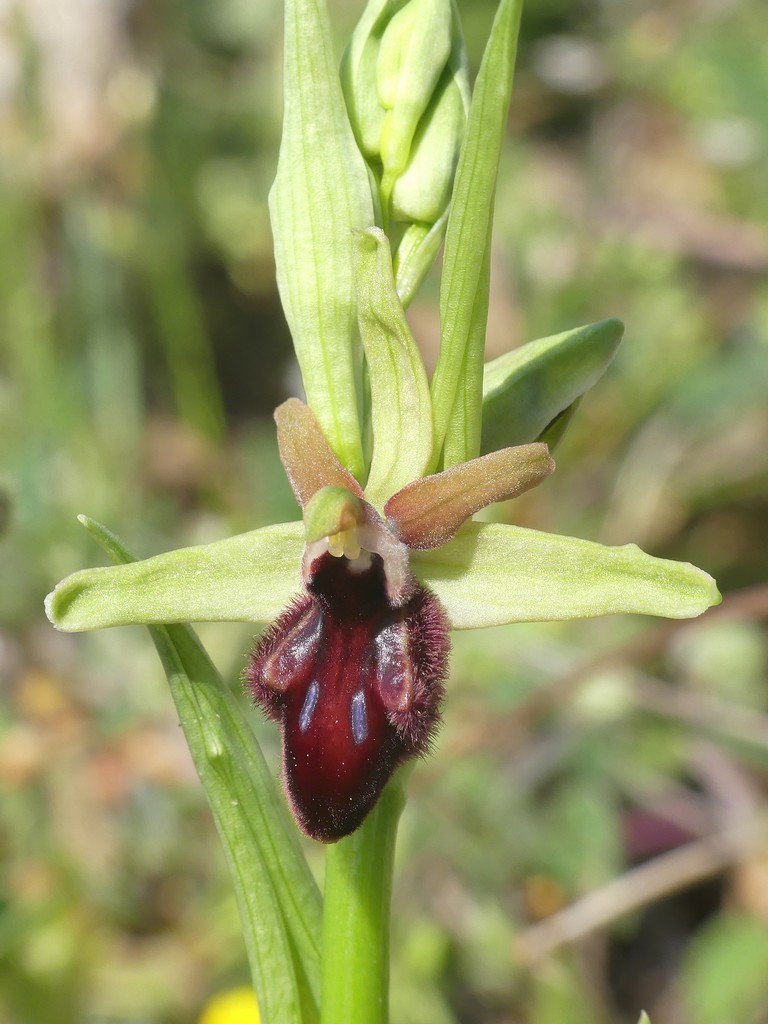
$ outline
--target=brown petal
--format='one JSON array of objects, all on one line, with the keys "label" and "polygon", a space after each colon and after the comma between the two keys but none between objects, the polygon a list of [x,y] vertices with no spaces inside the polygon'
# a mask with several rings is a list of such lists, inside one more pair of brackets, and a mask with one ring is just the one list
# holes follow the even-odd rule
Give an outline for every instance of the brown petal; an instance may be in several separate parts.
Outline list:
[{"label": "brown petal", "polygon": [[277,426],[277,438],[280,457],[297,500],[302,508],[319,489],[326,486],[336,486],[344,488],[359,497],[363,495],[360,485],[348,470],[341,464],[328,443],[314,414],[308,406],[297,398],[290,398],[276,409],[274,415]]},{"label": "brown petal", "polygon": [[553,472],[555,465],[545,444],[535,443],[500,450],[410,483],[389,499],[384,510],[402,540],[411,548],[428,549],[437,547],[447,542],[470,516],[491,503],[512,498],[535,486]]}]

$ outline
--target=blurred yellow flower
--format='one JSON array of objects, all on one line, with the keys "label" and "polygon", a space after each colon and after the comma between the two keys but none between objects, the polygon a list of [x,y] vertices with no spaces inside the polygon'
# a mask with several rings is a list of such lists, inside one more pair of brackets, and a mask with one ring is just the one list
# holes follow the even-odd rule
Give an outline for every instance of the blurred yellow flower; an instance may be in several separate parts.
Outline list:
[{"label": "blurred yellow flower", "polygon": [[255,994],[251,988],[243,986],[239,988],[215,995],[206,1006],[199,1020],[199,1024],[260,1024],[260,1014]]}]

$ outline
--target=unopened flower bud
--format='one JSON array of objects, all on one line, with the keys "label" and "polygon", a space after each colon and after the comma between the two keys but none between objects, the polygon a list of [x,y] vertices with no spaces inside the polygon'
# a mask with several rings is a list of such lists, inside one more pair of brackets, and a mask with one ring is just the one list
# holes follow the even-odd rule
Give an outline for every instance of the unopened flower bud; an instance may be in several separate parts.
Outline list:
[{"label": "unopened flower bud", "polygon": [[454,173],[466,117],[465,100],[455,74],[447,67],[420,123],[412,145],[409,161],[395,181],[391,198],[392,217],[397,221],[435,223],[449,204]]},{"label": "unopened flower bud", "polygon": [[[437,254],[445,229],[454,176],[470,102],[469,80],[460,24],[451,0],[370,0],[343,57],[341,75],[348,111],[358,145],[370,167],[377,209],[392,242],[397,292],[404,306],[408,304]],[[399,226],[389,233],[389,223],[397,222]]]},{"label": "unopened flower bud", "polygon": [[350,120],[359,148],[370,164],[379,160],[379,147],[385,111],[381,103],[376,84],[376,71],[382,36],[396,8],[396,3],[391,0],[370,0],[355,29],[343,56],[340,70],[342,86]]},{"label": "unopened flower bud", "polygon": [[[353,129],[359,146],[379,180],[384,220],[393,217],[402,221],[434,223],[446,207],[469,102],[469,87],[460,28],[449,0],[408,0],[403,4],[393,0],[370,0],[346,51],[342,65],[342,82]],[[396,191],[395,207],[391,202]]]},{"label": "unopened flower bud", "polygon": [[382,192],[384,199],[388,199],[395,182],[409,162],[413,140],[422,117],[430,104],[451,52],[452,16],[450,0],[411,0],[392,18],[383,34],[376,69],[376,80],[379,99],[386,112],[382,126],[379,149],[382,166]]}]

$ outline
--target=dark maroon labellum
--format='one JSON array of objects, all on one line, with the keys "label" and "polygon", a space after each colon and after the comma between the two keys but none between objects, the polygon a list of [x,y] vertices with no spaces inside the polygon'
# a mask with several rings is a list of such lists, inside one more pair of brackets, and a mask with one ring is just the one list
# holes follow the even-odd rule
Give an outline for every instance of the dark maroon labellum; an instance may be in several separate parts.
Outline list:
[{"label": "dark maroon labellum", "polygon": [[400,607],[391,607],[387,601],[382,559],[376,554],[362,571],[346,559],[324,554],[315,561],[307,594],[286,609],[258,640],[244,676],[256,703],[282,726],[284,781],[295,817],[305,834],[324,842],[334,842],[357,829],[374,805],[394,769],[406,759],[427,752],[438,721],[449,647],[447,619],[435,595],[417,584],[412,597]]}]

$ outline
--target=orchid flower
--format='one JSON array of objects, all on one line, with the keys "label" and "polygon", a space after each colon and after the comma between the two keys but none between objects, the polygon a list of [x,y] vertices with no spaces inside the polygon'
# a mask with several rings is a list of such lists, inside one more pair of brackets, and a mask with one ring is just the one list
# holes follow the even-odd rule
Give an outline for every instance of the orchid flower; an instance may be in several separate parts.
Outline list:
[{"label": "orchid flower", "polygon": [[283,728],[283,776],[297,823],[311,837],[332,842],[359,827],[398,763],[427,751],[440,713],[451,629],[622,611],[685,616],[699,613],[716,598],[710,578],[694,567],[652,558],[634,547],[612,548],[501,524],[474,523],[470,517],[491,503],[515,497],[544,480],[556,468],[544,442],[510,446],[424,476],[433,459],[433,417],[426,374],[396,294],[387,238],[378,228],[358,233],[354,245],[360,328],[370,373],[374,444],[366,490],[336,456],[309,406],[291,398],[276,410],[278,450],[303,516],[303,523],[291,523],[117,567],[81,571],[64,580],[49,598],[48,613],[60,628],[75,630],[136,622],[163,623],[221,619],[263,621],[277,617],[253,650],[244,677],[257,704]]},{"label": "orchid flower", "polygon": [[[501,0],[471,99],[460,26],[452,0],[369,0],[338,73],[324,0],[286,0],[284,125],[276,181],[269,199],[279,287],[307,398],[290,398],[276,410],[277,444],[303,519],[134,561],[113,534],[81,517],[118,565],[75,571],[46,600],[47,615],[59,629],[74,631],[134,623],[150,625],[232,869],[262,1014],[269,1021],[386,1024],[388,906],[396,825],[403,803],[390,780],[398,767],[428,751],[438,723],[448,669],[449,630],[627,612],[678,617],[696,616],[720,599],[712,577],[692,565],[655,558],[632,545],[612,547],[500,523],[477,522],[474,513],[542,483],[555,467],[548,448],[557,442],[582,396],[600,378],[616,351],[624,327],[613,318],[533,342],[484,364],[494,185],[510,96],[521,0]],[[243,713],[185,623],[222,620],[267,623],[248,659],[243,678],[254,702],[283,729],[283,778],[294,817],[305,834],[329,844],[320,954],[320,897]],[[444,240],[440,354],[430,382],[404,312]]]}]

